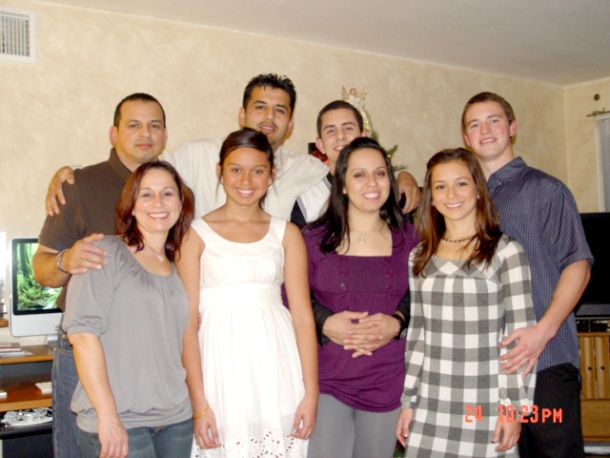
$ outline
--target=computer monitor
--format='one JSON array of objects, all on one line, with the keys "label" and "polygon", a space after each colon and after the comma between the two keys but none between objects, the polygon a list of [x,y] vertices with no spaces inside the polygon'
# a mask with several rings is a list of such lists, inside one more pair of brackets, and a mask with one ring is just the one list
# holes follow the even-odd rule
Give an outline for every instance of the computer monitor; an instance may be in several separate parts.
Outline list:
[{"label": "computer monitor", "polygon": [[61,318],[61,311],[55,303],[62,288],[51,288],[40,285],[34,278],[32,259],[38,247],[38,240],[34,238],[16,238],[11,241],[11,251],[10,278],[11,291],[10,324],[11,334],[16,337],[34,336],[45,335],[50,342],[57,333],[57,327]]}]

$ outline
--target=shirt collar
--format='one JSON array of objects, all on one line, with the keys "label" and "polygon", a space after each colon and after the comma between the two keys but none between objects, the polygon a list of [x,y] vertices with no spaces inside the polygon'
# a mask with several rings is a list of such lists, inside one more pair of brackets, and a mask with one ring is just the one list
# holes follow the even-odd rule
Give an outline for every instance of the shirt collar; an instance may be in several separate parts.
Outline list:
[{"label": "shirt collar", "polygon": [[132,173],[120,160],[116,151],[114,147],[111,149],[110,156],[108,162],[113,171],[126,181]]},{"label": "shirt collar", "polygon": [[501,185],[505,182],[512,181],[516,176],[520,174],[527,165],[521,157],[517,157],[512,160],[508,163],[492,174],[490,176],[488,180],[488,187],[491,192]]},{"label": "shirt collar", "polygon": [[276,177],[282,175],[284,168],[285,156],[283,148],[283,144],[274,153],[274,165],[276,169]]}]

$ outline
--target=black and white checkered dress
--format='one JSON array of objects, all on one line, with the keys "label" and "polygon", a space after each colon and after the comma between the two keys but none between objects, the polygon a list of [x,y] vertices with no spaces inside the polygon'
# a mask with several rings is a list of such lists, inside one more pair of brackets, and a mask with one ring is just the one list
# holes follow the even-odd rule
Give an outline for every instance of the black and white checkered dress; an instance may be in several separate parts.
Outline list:
[{"label": "black and white checkered dress", "polygon": [[523,380],[520,373],[508,375],[499,371],[499,356],[507,350],[498,350],[498,342],[515,329],[536,324],[531,295],[530,274],[526,256],[520,245],[502,236],[491,264],[486,270],[482,265],[472,265],[467,269],[462,261],[445,260],[434,257],[425,269],[425,276],[410,277],[412,319],[408,333],[406,356],[407,370],[402,401],[403,408],[415,408],[415,415],[407,442],[405,457],[478,457],[519,456],[516,447],[505,454],[493,451],[497,445],[491,442],[499,411],[498,405],[511,405],[517,410],[529,408],[533,401],[535,375],[530,375]]}]

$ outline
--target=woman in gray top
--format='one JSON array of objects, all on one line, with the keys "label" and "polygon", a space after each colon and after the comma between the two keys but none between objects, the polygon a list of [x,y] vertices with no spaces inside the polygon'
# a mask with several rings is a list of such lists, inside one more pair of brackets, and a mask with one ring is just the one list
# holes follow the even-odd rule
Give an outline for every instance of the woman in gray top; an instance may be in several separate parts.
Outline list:
[{"label": "woman in gray top", "polygon": [[192,441],[192,412],[186,381],[186,374],[181,360],[184,334],[188,317],[188,300],[173,263],[183,238],[193,218],[193,197],[172,166],[163,162],[152,162],[139,167],[128,180],[123,190],[116,212],[117,236],[108,236],[96,243],[106,251],[106,263],[101,270],[90,270],[71,279],[67,296],[67,308],[63,326],[73,347],[80,381],[72,401],[72,409],[77,415],[81,457],[189,457]]}]

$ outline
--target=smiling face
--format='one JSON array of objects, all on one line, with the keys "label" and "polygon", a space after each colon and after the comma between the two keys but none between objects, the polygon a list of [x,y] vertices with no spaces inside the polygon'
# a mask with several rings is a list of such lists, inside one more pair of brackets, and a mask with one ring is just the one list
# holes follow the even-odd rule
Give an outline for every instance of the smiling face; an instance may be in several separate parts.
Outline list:
[{"label": "smiling face", "polygon": [[121,114],[118,127],[112,126],[110,130],[110,140],[115,149],[120,160],[129,170],[133,171],[140,165],[157,159],[164,149],[167,141],[167,131],[164,124],[163,112],[159,104],[151,101],[136,100],[124,102],[121,108]]},{"label": "smiling face", "polygon": [[388,168],[385,159],[379,151],[371,148],[363,148],[353,152],[349,157],[345,177],[345,183],[344,192],[347,196],[349,204],[349,212],[358,211],[367,213],[372,212],[378,212],[387,200],[389,196],[391,187]]},{"label": "smiling face", "polygon": [[265,153],[255,149],[247,147],[240,147],[230,152],[224,160],[222,165],[217,166],[218,175],[227,195],[227,200],[230,200],[240,205],[250,205],[254,204],[258,205],[260,201],[265,195],[268,188],[273,182],[273,171]]},{"label": "smiling face", "polygon": [[247,103],[246,108],[240,108],[238,118],[239,124],[242,128],[247,127],[262,132],[266,136],[274,151],[280,147],[292,131],[294,123],[290,106],[290,98],[287,92],[281,89],[276,89],[269,87],[255,87],[252,91],[250,98]]},{"label": "smiling face", "polygon": [[150,169],[141,179],[134,206],[133,211],[134,218],[136,219],[138,228],[143,235],[157,233],[167,233],[175,224],[179,218],[182,207],[178,187],[170,173],[162,169]]},{"label": "smiling face", "polygon": [[473,229],[475,227],[477,195],[476,185],[473,177],[465,163],[461,161],[452,161],[438,164],[432,169],[430,177],[431,194],[432,204],[445,219],[445,221],[464,221],[472,224]]},{"label": "smiling face", "polygon": [[509,122],[506,114],[500,103],[493,101],[472,104],[466,112],[464,118],[464,128],[463,137],[466,144],[475,155],[488,176],[488,172],[497,170],[514,158],[512,147],[512,139],[516,134],[517,126],[515,121]]},{"label": "smiling face", "polygon": [[316,139],[316,146],[320,152],[324,153],[328,159],[331,174],[334,174],[336,163],[340,153],[346,145],[356,138],[366,134],[360,129],[354,113],[350,109],[340,108],[341,109],[331,110],[324,113],[321,118],[321,122],[320,137]]}]

